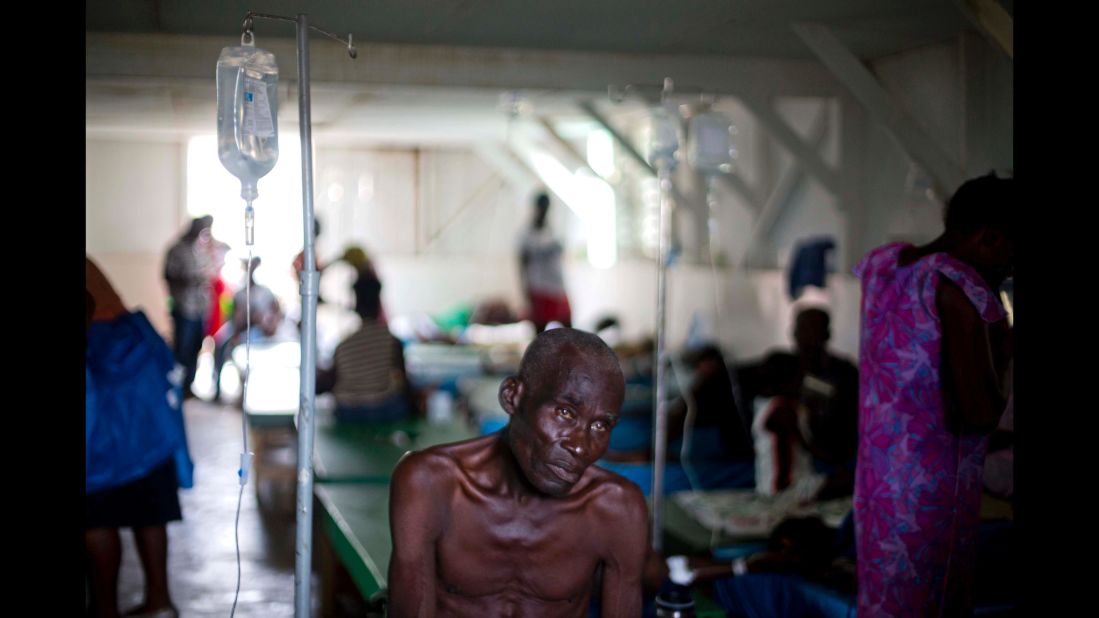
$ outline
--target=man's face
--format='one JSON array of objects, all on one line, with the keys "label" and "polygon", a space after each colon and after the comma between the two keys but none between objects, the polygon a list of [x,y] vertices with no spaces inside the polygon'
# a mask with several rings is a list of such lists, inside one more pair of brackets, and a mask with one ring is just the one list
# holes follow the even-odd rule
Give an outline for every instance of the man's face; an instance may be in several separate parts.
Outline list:
[{"label": "man's face", "polygon": [[[599,366],[576,349],[568,349],[560,357],[556,370],[532,380],[533,384],[524,384],[511,377],[512,410],[505,404],[511,416],[508,432],[509,446],[526,480],[542,493],[553,496],[565,496],[580,479],[587,468],[604,455],[623,400],[624,386],[620,373]],[[507,397],[509,386],[506,382],[502,392],[502,399]]]},{"label": "man's face", "polygon": [[983,273],[993,288],[997,288],[1005,279],[1012,276],[1015,262],[1016,246],[1012,238],[1002,231],[994,229],[984,231],[980,236],[977,269]]}]

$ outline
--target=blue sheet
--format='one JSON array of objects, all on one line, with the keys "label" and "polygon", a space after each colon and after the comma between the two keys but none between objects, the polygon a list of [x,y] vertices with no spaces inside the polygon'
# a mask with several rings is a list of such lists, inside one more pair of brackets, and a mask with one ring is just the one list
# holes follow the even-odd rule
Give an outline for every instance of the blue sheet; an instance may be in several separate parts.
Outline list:
[{"label": "blue sheet", "polygon": [[[700,461],[690,463],[690,475],[681,462],[667,462],[665,469],[665,484],[664,491],[665,495],[681,491],[695,489],[749,489],[754,487],[755,479],[754,462],[744,462]],[[613,462],[602,460],[597,465],[622,475],[637,484],[646,497],[652,493],[652,463],[627,463]],[[698,488],[692,485],[692,476],[698,484]]]},{"label": "blue sheet", "polygon": [[856,616],[856,599],[839,593],[796,576],[771,574],[749,574],[720,580],[714,583],[714,599],[729,613],[747,618],[850,618]]}]

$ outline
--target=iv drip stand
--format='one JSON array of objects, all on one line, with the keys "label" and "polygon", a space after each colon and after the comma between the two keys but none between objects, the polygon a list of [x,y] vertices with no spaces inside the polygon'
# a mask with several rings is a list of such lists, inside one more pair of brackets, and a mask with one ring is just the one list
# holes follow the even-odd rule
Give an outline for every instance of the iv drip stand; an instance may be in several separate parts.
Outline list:
[{"label": "iv drip stand", "polygon": [[[655,413],[653,449],[651,540],[652,547],[659,555],[663,548],[664,488],[667,442],[667,422],[666,363],[665,340],[667,285],[667,270],[671,240],[671,221],[673,180],[672,175],[674,163],[662,158],[657,163],[660,193],[659,210],[659,238],[657,268],[656,339],[655,360]],[[666,107],[673,87],[671,79],[666,77],[660,104]]]},{"label": "iv drip stand", "polygon": [[299,116],[302,174],[304,256],[304,269],[301,274],[300,291],[302,302],[300,401],[298,419],[297,493],[295,555],[295,618],[308,618],[311,614],[311,575],[313,504],[313,463],[316,361],[316,319],[319,279],[315,263],[314,235],[313,176],[309,67],[308,26],[306,14],[300,12],[297,16],[297,57],[299,84]]},{"label": "iv drip stand", "polygon": [[[244,19],[244,31],[251,33],[253,18],[258,17],[296,23],[297,61],[299,88],[299,117],[302,175],[304,266],[300,279],[300,292],[302,303],[300,370],[300,397],[297,421],[298,440],[295,556],[295,618],[309,618],[311,614],[311,574],[313,506],[313,455],[315,419],[316,361],[316,320],[319,277],[315,262],[314,234],[313,175],[309,62],[309,28],[313,29],[342,43],[343,39],[308,23],[307,15],[301,12],[293,19],[276,15],[249,12]],[[357,52],[352,43],[352,37],[348,34],[347,43],[349,55],[353,59],[357,57]]]}]

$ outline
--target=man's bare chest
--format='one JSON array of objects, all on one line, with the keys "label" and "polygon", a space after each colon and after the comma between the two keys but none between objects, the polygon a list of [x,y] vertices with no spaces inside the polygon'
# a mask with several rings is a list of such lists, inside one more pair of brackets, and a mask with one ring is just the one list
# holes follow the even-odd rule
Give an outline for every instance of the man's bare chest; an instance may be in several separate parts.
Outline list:
[{"label": "man's bare chest", "polygon": [[500,500],[467,500],[463,497],[453,503],[447,528],[435,546],[440,584],[451,593],[467,596],[484,596],[510,591],[548,601],[569,600],[587,596],[590,591],[595,571],[600,561],[598,534],[582,504],[530,504],[525,508]]}]

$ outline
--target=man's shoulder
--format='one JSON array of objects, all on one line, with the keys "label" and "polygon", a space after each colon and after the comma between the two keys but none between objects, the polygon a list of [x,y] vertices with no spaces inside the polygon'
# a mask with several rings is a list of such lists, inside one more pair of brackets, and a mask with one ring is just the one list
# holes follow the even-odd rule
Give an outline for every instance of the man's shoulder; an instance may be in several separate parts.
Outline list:
[{"label": "man's shoulder", "polygon": [[589,470],[592,475],[591,482],[594,488],[593,499],[598,507],[613,507],[616,511],[621,510],[634,513],[639,510],[647,515],[647,507],[644,496],[637,484],[614,472],[597,466],[592,466]]},{"label": "man's shoulder", "polygon": [[593,529],[595,546],[602,552],[608,552],[612,555],[625,555],[636,550],[644,545],[649,523],[648,506],[640,489],[636,484],[613,472],[592,466],[594,472],[592,496],[587,508],[583,509],[588,515],[587,523],[596,527]]},{"label": "man's shoulder", "polygon": [[451,482],[465,472],[465,460],[489,445],[488,435],[469,440],[432,446],[421,450],[408,452],[402,457],[394,471],[393,478],[395,483],[404,480],[410,480],[418,483],[429,482],[436,484]]},{"label": "man's shoulder", "polygon": [[407,486],[412,486],[419,490],[436,491],[449,484],[454,479],[459,468],[458,463],[448,451],[439,447],[432,447],[424,450],[407,452],[399,461],[393,472],[392,479],[392,485],[394,489]]}]

